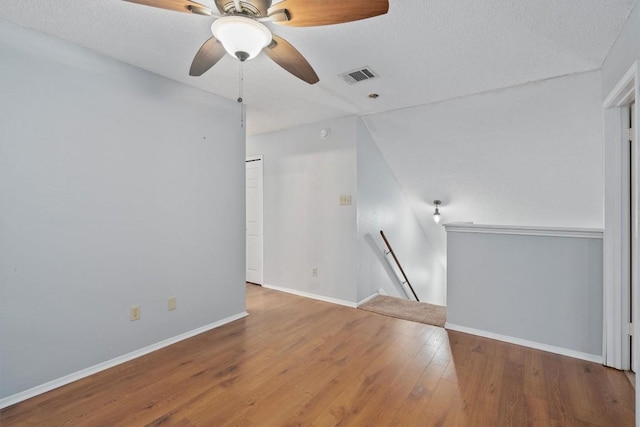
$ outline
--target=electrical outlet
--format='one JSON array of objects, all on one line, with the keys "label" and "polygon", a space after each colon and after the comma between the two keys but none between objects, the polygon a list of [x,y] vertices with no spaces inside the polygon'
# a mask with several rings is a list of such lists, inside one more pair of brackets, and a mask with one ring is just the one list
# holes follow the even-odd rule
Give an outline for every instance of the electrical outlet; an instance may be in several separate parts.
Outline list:
[{"label": "electrical outlet", "polygon": [[176,297],[170,297],[168,300],[168,310],[171,311],[176,310],[177,306],[177,304]]},{"label": "electrical outlet", "polygon": [[139,320],[141,315],[140,312],[140,307],[141,306],[138,305],[130,307],[130,320],[132,321]]},{"label": "electrical outlet", "polygon": [[313,267],[315,268],[312,268],[312,276],[317,276],[318,274],[317,267]]},{"label": "electrical outlet", "polygon": [[340,195],[339,198],[339,204],[342,205],[351,205],[351,196],[349,195]]}]

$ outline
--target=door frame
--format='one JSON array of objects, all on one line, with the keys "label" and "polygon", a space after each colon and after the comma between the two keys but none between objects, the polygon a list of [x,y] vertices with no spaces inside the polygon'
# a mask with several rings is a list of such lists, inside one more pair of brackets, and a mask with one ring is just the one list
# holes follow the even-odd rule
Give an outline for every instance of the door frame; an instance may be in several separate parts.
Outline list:
[{"label": "door frame", "polygon": [[[261,247],[260,256],[260,263],[261,267],[259,285],[264,285],[264,155],[257,155],[255,156],[249,156],[245,158],[245,163],[256,161],[260,161],[260,172],[261,176],[258,197],[258,214],[261,219],[261,234],[260,243]],[[245,280],[247,271],[246,264],[246,258],[245,261]],[[245,176],[245,189],[246,187],[246,174]],[[246,244],[246,232],[245,234],[245,246]],[[246,172],[246,166],[245,168],[245,174]]]},{"label": "door frame", "polygon": [[[603,103],[604,125],[604,170],[605,174],[603,260],[603,364],[626,371],[631,368],[628,320],[631,306],[633,314],[633,335],[638,337],[638,292],[633,292],[633,301],[630,300],[630,289],[638,289],[638,273],[629,280],[629,273],[633,267],[637,272],[639,250],[637,231],[638,227],[634,227],[636,235],[631,237],[630,209],[634,209],[637,218],[638,209],[637,198],[635,206],[629,206],[630,160],[637,171],[640,163],[637,152],[635,158],[630,158],[628,137],[623,130],[629,126],[629,104],[639,99],[638,86],[640,61],[635,61]],[[638,338],[632,341],[634,346],[634,365],[638,367]],[[634,141],[638,141],[638,130],[636,125]],[[640,188],[637,175],[634,188]],[[629,249],[634,256],[630,260]]]}]

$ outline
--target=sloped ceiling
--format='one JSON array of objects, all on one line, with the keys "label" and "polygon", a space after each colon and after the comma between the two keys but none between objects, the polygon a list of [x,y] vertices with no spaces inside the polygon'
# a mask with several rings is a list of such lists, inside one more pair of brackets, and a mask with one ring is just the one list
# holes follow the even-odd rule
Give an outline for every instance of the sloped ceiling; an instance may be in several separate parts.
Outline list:
[{"label": "sloped ceiling", "polygon": [[[311,86],[294,78],[262,55],[246,63],[244,69],[244,97],[248,110],[248,133],[255,134],[352,114],[361,115],[399,109],[599,68],[634,5],[634,0],[391,0],[388,15],[346,24],[309,28],[287,28],[269,24],[273,32],[289,40],[310,62],[320,77],[320,83]],[[71,42],[158,74],[234,100],[238,97],[238,61],[228,56],[202,77],[188,77],[188,70],[194,55],[209,35],[212,18],[171,12],[116,0],[0,0],[0,17]],[[348,86],[337,74],[368,65],[381,76],[376,79]],[[375,101],[366,95],[376,92],[380,95]]]},{"label": "sloped ceiling", "polygon": [[519,86],[408,109],[381,113],[364,117],[365,122],[385,160],[400,184],[427,236],[438,252],[440,260],[446,266],[446,235],[444,227],[433,222],[433,200],[441,200],[442,223],[463,222],[500,225],[593,228],[602,228],[604,191],[600,72],[594,71]]}]

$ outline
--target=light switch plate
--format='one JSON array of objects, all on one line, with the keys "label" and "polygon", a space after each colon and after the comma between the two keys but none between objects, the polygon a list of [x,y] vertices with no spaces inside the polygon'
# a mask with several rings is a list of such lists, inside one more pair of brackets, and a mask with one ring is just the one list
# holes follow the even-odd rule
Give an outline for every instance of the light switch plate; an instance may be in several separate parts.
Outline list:
[{"label": "light switch plate", "polygon": [[132,321],[139,320],[141,316],[140,311],[140,307],[141,306],[138,305],[130,307],[130,320]]}]

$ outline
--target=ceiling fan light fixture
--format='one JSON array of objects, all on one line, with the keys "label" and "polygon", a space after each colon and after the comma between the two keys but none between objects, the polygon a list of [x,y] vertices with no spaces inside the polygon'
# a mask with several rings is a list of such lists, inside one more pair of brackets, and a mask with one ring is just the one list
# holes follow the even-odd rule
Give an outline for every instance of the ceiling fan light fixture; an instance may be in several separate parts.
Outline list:
[{"label": "ceiling fan light fixture", "polygon": [[259,54],[272,40],[272,34],[266,26],[255,20],[247,17],[237,16],[224,16],[214,21],[211,28],[212,33],[215,38],[220,41],[228,53],[242,61],[253,58]]}]

